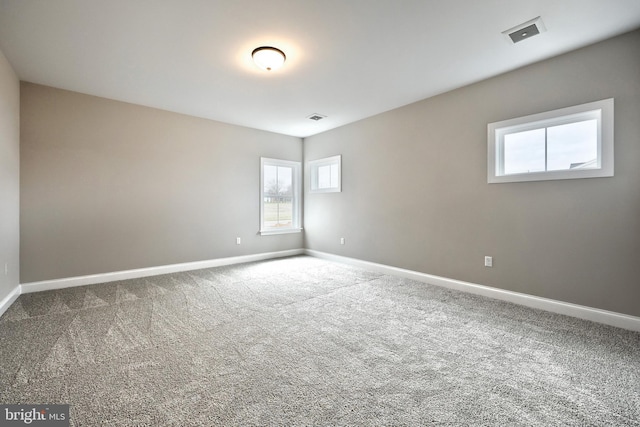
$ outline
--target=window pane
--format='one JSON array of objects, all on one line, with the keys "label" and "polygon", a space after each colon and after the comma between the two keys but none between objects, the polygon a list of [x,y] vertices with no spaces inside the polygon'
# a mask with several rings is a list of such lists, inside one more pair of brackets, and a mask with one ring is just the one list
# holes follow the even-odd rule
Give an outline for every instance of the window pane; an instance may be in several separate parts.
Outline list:
[{"label": "window pane", "polygon": [[264,197],[263,202],[264,204],[263,211],[264,218],[263,229],[272,229],[292,227],[293,213],[293,168],[284,166],[278,166],[264,165]]},{"label": "window pane", "polygon": [[331,174],[330,183],[330,187],[333,188],[338,188],[339,184],[338,175],[339,177],[339,164],[335,163],[331,165],[331,171],[330,176]]},{"label": "window pane", "polygon": [[280,166],[277,168],[278,172],[278,191],[279,195],[285,195],[291,197],[293,193],[293,169],[289,167],[284,167]]},{"label": "window pane", "polygon": [[597,168],[597,119],[550,127],[547,130],[548,170],[566,170],[576,168]]},{"label": "window pane", "polygon": [[292,227],[293,210],[292,197],[281,197],[264,197],[264,222],[263,227],[266,229],[286,227]]},{"label": "window pane", "polygon": [[264,182],[264,189],[263,189],[265,196],[267,195],[272,196],[276,196],[278,192],[277,177],[277,167],[273,166],[265,165],[263,169],[264,177],[263,184]]},{"label": "window pane", "polygon": [[504,136],[504,175],[523,173],[545,171],[545,128],[508,134]]},{"label": "window pane", "polygon": [[320,189],[331,188],[331,165],[327,165],[318,167],[318,188]]}]

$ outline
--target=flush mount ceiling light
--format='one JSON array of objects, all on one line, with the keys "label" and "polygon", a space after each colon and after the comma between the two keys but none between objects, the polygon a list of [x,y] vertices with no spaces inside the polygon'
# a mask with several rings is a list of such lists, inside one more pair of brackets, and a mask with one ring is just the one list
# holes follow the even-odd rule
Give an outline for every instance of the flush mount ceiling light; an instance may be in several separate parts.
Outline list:
[{"label": "flush mount ceiling light", "polygon": [[263,46],[257,48],[253,50],[252,57],[257,66],[265,70],[270,71],[275,70],[279,68],[284,64],[286,57],[283,51],[274,47],[267,46]]}]

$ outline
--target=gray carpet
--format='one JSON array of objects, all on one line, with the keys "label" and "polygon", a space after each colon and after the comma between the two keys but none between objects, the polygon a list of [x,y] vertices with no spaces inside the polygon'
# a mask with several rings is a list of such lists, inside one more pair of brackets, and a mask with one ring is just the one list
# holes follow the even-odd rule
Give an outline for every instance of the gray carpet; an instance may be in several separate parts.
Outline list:
[{"label": "gray carpet", "polygon": [[22,295],[0,320],[0,403],[71,403],[71,425],[148,426],[395,425],[527,425],[531,426],[574,425],[640,425],[640,334],[320,260],[304,256],[46,292]]}]

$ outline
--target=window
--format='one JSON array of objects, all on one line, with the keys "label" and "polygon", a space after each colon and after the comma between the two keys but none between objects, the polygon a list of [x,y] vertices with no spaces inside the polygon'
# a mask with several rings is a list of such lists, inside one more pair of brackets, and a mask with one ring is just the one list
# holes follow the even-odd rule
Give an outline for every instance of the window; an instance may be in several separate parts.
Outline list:
[{"label": "window", "polygon": [[488,124],[488,183],[494,183],[602,177],[613,177],[613,98],[509,120]]},{"label": "window", "polygon": [[317,160],[309,161],[310,185],[310,193],[337,192],[341,192],[341,155],[330,157]]},{"label": "window", "polygon": [[265,158],[261,158],[261,185],[260,196],[261,200],[260,221],[260,234],[275,234],[301,232],[300,222],[301,186],[301,166],[300,162],[289,161]]}]

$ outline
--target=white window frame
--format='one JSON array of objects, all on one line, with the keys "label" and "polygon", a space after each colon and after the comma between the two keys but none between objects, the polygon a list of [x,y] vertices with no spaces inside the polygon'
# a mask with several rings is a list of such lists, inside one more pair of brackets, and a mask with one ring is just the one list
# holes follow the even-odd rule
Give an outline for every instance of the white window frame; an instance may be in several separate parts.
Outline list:
[{"label": "white window frame", "polygon": [[[341,192],[341,155],[338,155],[330,157],[314,160],[308,162],[310,178],[310,193],[322,193]],[[318,188],[319,174],[319,167],[335,165],[337,164],[338,166],[337,186],[325,188]]]},{"label": "white window frame", "polygon": [[[261,157],[260,170],[260,235],[270,235],[294,233],[298,233],[302,231],[301,224],[301,205],[302,199],[301,184],[302,180],[301,173],[301,162],[292,161]],[[293,197],[292,202],[292,226],[290,227],[275,229],[264,229],[264,166],[276,166],[289,167],[293,169],[292,186]]]},{"label": "white window frame", "polygon": [[[531,181],[573,179],[603,177],[609,177],[614,176],[614,98],[603,100],[507,120],[488,124],[488,183],[501,183]],[[596,168],[576,168],[565,170],[544,171],[504,175],[504,137],[508,134],[578,122],[597,118],[598,127]]]}]

